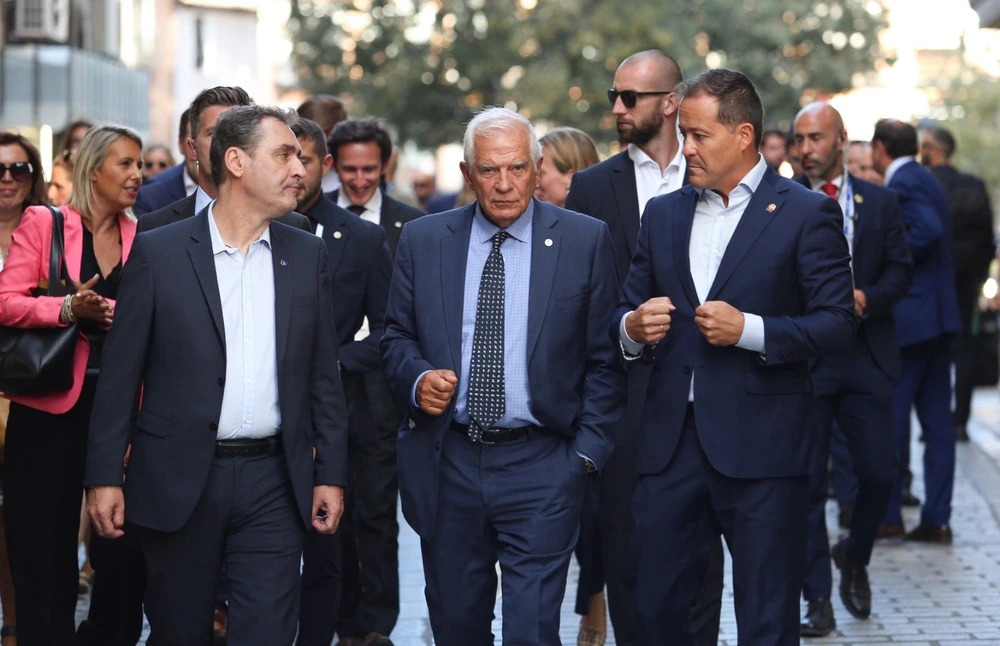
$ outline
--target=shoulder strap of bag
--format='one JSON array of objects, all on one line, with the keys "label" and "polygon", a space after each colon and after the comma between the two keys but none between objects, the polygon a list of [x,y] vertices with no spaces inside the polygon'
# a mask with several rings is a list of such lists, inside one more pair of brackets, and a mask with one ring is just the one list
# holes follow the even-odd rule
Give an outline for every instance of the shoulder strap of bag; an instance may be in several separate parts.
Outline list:
[{"label": "shoulder strap of bag", "polygon": [[55,287],[60,284],[60,270],[63,264],[64,244],[64,226],[62,213],[58,208],[50,206],[49,208],[52,213],[53,219],[53,223],[51,240],[50,261],[49,280],[48,291],[50,295],[58,295],[59,290]]}]

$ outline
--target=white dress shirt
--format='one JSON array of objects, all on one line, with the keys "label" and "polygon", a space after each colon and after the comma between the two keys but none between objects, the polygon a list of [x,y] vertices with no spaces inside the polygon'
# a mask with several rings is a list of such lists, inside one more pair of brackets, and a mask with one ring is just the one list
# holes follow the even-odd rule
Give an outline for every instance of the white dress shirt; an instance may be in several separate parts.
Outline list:
[{"label": "white dress shirt", "polygon": [[199,213],[213,201],[199,185],[195,192],[195,214]]},{"label": "white dress shirt", "polygon": [[[360,217],[372,223],[381,225],[381,217],[382,193],[381,189],[376,189],[368,201],[364,204],[365,210]],[[342,188],[338,193],[337,205],[347,209],[353,204]]]},{"label": "white dress shirt", "polygon": [[221,237],[212,212],[213,203],[209,207],[208,220],[223,315],[226,352],[226,375],[217,435],[218,440],[263,438],[276,435],[280,430],[281,418],[278,396],[274,292],[274,281],[269,229],[265,229],[259,239],[250,244],[246,257],[239,248],[227,246]]},{"label": "white dress shirt", "polygon": [[885,172],[883,185],[888,186],[893,176],[900,167],[907,163],[915,160],[915,156],[903,156],[893,160],[887,167]]},{"label": "white dress shirt", "polygon": [[195,192],[199,187],[195,179],[191,178],[187,171],[186,166],[182,173],[184,188],[185,186],[185,195],[189,196]]},{"label": "white dress shirt", "polygon": [[[855,227],[855,207],[852,187],[850,181],[845,185],[843,181],[844,173],[830,181],[837,189],[837,200],[841,207],[844,219],[843,229],[847,242],[853,265],[853,242]],[[811,188],[815,191],[825,194],[821,187],[827,183],[825,180],[814,180],[808,177]]]},{"label": "white dress shirt", "polygon": [[[748,204],[762,179],[767,167],[761,155],[757,163],[730,193],[728,205],[724,204],[721,196],[712,190],[698,189],[699,197],[694,214],[689,245],[689,258],[691,275],[700,304],[704,302],[714,281],[723,256]],[[763,320],[759,315],[743,312],[744,328],[736,347],[764,354],[765,350],[765,338]],[[629,338],[626,331],[626,320],[632,311],[621,318],[620,337],[623,348],[627,355],[638,356],[644,345]],[[693,378],[689,398],[693,402],[694,382]]]},{"label": "white dress shirt", "polygon": [[682,187],[686,166],[686,161],[682,153],[683,145],[682,139],[679,144],[677,153],[666,169],[661,171],[659,164],[650,157],[635,144],[629,144],[627,149],[628,155],[634,165],[640,220],[648,201],[654,197],[668,193],[678,189]]}]

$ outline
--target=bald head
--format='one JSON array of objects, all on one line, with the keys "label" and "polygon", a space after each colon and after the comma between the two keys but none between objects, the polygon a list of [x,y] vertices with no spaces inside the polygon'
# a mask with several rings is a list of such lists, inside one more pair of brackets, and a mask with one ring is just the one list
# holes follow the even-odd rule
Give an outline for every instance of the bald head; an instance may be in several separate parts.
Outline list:
[{"label": "bald head", "polygon": [[618,71],[635,68],[640,68],[644,77],[658,85],[662,89],[671,90],[684,79],[679,66],[675,59],[660,50],[651,49],[636,53],[626,58],[618,67]]},{"label": "bald head", "polygon": [[840,113],[827,103],[815,102],[804,107],[797,115],[794,122],[795,142],[801,157],[801,164],[806,175],[814,182],[828,182],[843,174],[843,149],[847,142],[847,136]]}]

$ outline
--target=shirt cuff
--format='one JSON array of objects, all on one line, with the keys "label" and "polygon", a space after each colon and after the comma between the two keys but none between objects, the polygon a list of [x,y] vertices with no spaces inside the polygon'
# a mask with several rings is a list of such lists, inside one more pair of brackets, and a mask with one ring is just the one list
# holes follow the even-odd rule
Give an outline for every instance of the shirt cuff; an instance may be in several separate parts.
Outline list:
[{"label": "shirt cuff", "polygon": [[413,386],[411,390],[411,395],[410,402],[413,408],[419,408],[416,398],[416,394],[417,388],[422,378],[433,370],[427,370],[420,374],[415,381]]},{"label": "shirt cuff", "polygon": [[765,354],[765,341],[764,326],[762,317],[758,315],[747,313],[743,313],[744,319],[744,328],[740,338],[736,346],[743,349],[757,352],[761,354]]},{"label": "shirt cuff", "polygon": [[630,311],[623,316],[620,322],[620,340],[622,349],[625,355],[635,357],[639,356],[642,352],[644,345],[631,339],[626,332],[626,321],[628,317],[634,313],[634,311]]}]

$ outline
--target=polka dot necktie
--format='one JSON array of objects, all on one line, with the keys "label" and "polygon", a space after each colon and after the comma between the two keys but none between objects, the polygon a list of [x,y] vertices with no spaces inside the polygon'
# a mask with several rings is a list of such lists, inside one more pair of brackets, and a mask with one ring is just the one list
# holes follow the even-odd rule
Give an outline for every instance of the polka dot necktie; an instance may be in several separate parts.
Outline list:
[{"label": "polka dot necktie", "polygon": [[470,439],[475,442],[480,440],[483,430],[490,428],[505,412],[504,335],[505,266],[500,247],[510,235],[504,231],[499,231],[494,235],[492,248],[484,266],[478,293],[467,402],[467,406],[471,421],[468,431]]}]

